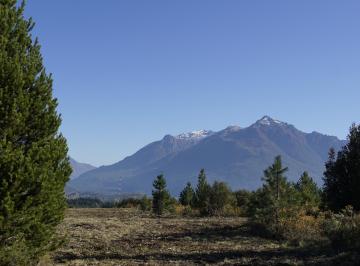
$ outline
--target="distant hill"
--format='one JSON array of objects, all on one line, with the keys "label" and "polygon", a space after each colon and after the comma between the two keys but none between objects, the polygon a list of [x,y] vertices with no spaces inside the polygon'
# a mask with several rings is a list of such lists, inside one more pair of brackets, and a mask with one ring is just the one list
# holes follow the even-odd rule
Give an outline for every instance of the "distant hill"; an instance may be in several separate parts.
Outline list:
[{"label": "distant hill", "polygon": [[261,178],[266,167],[271,164],[276,155],[282,155],[284,163],[290,170],[287,175],[290,180],[296,181],[302,172],[306,170],[320,183],[329,148],[333,147],[338,150],[346,142],[335,137],[314,132],[310,133],[305,133],[297,129],[292,125],[265,116],[247,128],[241,128],[237,126],[231,126],[221,131],[217,132],[202,130],[176,136],[166,135],[162,140],[151,143],[134,154],[115,164],[101,167],[83,174],[69,183],[71,187],[81,192],[87,192],[105,194],[138,193],[150,193],[153,180],[156,175],[164,173],[167,179],[169,189],[176,196],[188,181],[195,182],[200,168],[205,168],[210,182],[216,179],[227,182],[234,189],[244,188],[249,189],[257,189],[261,184]]},{"label": "distant hill", "polygon": [[71,180],[76,178],[85,173],[94,169],[96,169],[97,168],[89,164],[84,163],[80,163],[75,160],[72,158],[70,158],[70,163],[73,171],[70,177]]}]

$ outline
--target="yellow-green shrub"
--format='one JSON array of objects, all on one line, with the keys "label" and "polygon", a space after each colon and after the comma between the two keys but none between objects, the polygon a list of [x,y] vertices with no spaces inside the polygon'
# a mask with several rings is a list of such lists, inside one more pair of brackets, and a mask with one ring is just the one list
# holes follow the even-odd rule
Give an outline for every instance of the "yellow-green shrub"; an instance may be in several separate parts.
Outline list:
[{"label": "yellow-green shrub", "polygon": [[297,209],[295,210],[281,210],[284,212],[291,212],[286,215],[280,217],[279,222],[279,234],[286,240],[293,244],[300,245],[305,243],[318,241],[323,239],[322,232],[322,226],[324,222],[324,215],[320,213],[318,215],[314,215],[308,214],[305,209]]}]

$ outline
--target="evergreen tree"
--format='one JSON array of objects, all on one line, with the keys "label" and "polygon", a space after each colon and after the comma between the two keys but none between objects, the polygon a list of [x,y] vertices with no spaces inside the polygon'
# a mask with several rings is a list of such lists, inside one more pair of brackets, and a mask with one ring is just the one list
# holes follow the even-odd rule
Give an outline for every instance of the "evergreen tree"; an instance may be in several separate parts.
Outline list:
[{"label": "evergreen tree", "polygon": [[190,182],[188,182],[186,186],[181,192],[179,198],[179,202],[184,206],[190,206],[192,204],[194,197],[195,192],[194,191],[192,187]]},{"label": "evergreen tree", "polygon": [[360,125],[356,126],[354,123],[350,129],[348,137],[348,142],[336,156],[334,149],[330,150],[329,159],[325,165],[326,169],[324,173],[323,201],[325,206],[334,211],[339,211],[348,205],[352,205],[356,211],[360,211]]},{"label": "evergreen tree", "polygon": [[287,181],[285,175],[284,177],[284,173],[288,171],[288,167],[282,168],[282,163],[281,156],[277,156],[275,159],[273,164],[267,168],[264,172],[264,177],[263,179],[265,182],[264,188],[268,191],[272,201],[277,203],[281,201],[281,197],[285,192],[288,186],[287,185]]},{"label": "evergreen tree", "polygon": [[264,183],[262,188],[256,191],[251,198],[249,206],[249,212],[254,220],[266,226],[278,237],[279,235],[279,224],[280,218],[285,218],[283,217],[292,213],[288,211],[291,207],[296,206],[297,200],[295,188],[291,183],[289,183],[284,175],[288,169],[287,167],[283,168],[282,163],[281,156],[277,156],[274,161],[274,163],[265,170],[263,179]]},{"label": "evergreen tree", "polygon": [[158,175],[160,176],[157,176],[153,183],[154,190],[152,192],[153,199],[152,206],[153,212],[160,217],[169,206],[171,198],[169,193],[166,188],[166,181],[163,175]]},{"label": "evergreen tree", "polygon": [[198,182],[197,187],[195,193],[194,207],[195,207],[199,210],[201,215],[205,215],[209,214],[209,204],[210,198],[211,186],[208,184],[206,176],[205,171],[206,170],[202,169],[201,170],[198,177]]},{"label": "evergreen tree", "polygon": [[225,206],[230,205],[235,205],[236,200],[231,190],[227,185],[226,183],[222,182],[215,181],[211,187],[210,193],[209,206],[209,214],[212,215],[219,215],[223,214]]},{"label": "evergreen tree", "polygon": [[321,199],[320,190],[317,185],[307,172],[304,172],[297,183],[296,183],[295,187],[299,194],[299,196],[300,204],[306,208],[311,208],[318,207],[320,203]]},{"label": "evergreen tree", "polygon": [[15,0],[0,0],[0,265],[31,265],[36,263],[41,255],[54,247],[55,241],[54,236],[55,228],[63,218],[66,203],[64,195],[64,187],[71,173],[70,165],[68,160],[66,139],[57,132],[62,121],[56,111],[57,103],[52,94],[52,76],[47,74],[43,65],[38,41],[32,39],[31,34],[34,24],[31,19],[27,20],[23,15],[25,4],[18,6]]}]

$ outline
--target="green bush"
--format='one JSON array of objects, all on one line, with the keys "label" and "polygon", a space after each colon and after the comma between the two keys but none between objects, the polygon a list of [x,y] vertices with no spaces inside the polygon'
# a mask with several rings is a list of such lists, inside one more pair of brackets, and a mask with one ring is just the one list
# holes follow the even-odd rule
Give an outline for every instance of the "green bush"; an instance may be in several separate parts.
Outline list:
[{"label": "green bush", "polygon": [[145,211],[151,211],[152,207],[152,199],[145,196],[143,196],[140,200],[140,210]]},{"label": "green bush", "polygon": [[339,250],[343,250],[360,251],[360,215],[354,213],[352,206],[348,206],[337,214],[332,213],[328,213],[326,218],[324,222],[324,231],[325,235],[329,238],[334,249]]},{"label": "green bush", "polygon": [[233,194],[230,189],[227,185],[226,183],[222,182],[215,181],[211,187],[209,193],[209,200],[208,209],[207,211],[208,215],[222,215],[229,214],[231,213],[233,208],[231,208],[236,206],[236,200]]},{"label": "green bush", "polygon": [[69,208],[101,208],[103,203],[100,199],[94,198],[89,198],[85,197],[83,198],[79,197],[81,198],[71,199],[67,199],[67,203]]},{"label": "green bush", "polygon": [[117,203],[116,202],[116,207],[119,208],[132,208],[139,209],[143,211],[150,211],[152,207],[152,199],[147,197],[148,196],[144,196],[141,198],[127,198],[122,200]]},{"label": "green bush", "polygon": [[239,215],[244,216],[248,216],[249,212],[251,197],[252,197],[254,193],[250,191],[246,190],[239,190],[234,192],[234,196],[236,200],[236,206],[238,207],[239,211]]}]

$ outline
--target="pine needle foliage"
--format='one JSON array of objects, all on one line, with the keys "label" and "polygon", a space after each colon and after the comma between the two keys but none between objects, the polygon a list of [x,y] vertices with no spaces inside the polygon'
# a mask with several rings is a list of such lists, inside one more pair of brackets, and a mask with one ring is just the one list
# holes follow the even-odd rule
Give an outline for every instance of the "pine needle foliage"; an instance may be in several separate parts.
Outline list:
[{"label": "pine needle foliage", "polygon": [[179,198],[179,202],[184,206],[190,206],[192,203],[194,199],[195,193],[190,182],[188,182],[186,186],[181,192]]},{"label": "pine needle foliage", "polygon": [[19,7],[15,0],[0,0],[0,265],[32,265],[37,263],[39,257],[55,247],[56,241],[54,237],[56,226],[62,221],[66,204],[64,194],[64,187],[71,172],[71,168],[67,156],[67,146],[65,138],[58,131],[62,120],[56,111],[57,101],[52,94],[52,76],[46,73],[43,63],[38,40],[32,38],[31,33],[35,23],[30,19],[25,19],[23,14],[25,6],[24,1]]},{"label": "pine needle foliage", "polygon": [[324,205],[329,209],[333,211],[338,212],[345,208],[348,205],[352,205],[355,211],[360,211],[360,125],[353,124],[348,135],[348,143],[336,154],[334,149],[331,149],[329,153],[329,158],[326,164],[326,170],[324,174],[323,201]]},{"label": "pine needle foliage", "polygon": [[153,188],[154,188],[152,192],[153,199],[152,204],[153,213],[157,215],[157,216],[161,216],[164,212],[164,211],[169,210],[168,209],[171,204],[171,197],[167,189],[166,188],[166,181],[163,175],[158,175],[154,181],[153,184]]},{"label": "pine needle foliage", "polygon": [[204,169],[201,169],[201,170],[198,177],[198,183],[195,192],[195,196],[193,206],[199,210],[201,215],[209,215],[210,209],[209,211],[210,205],[210,201],[211,187],[207,180],[206,174]]}]

